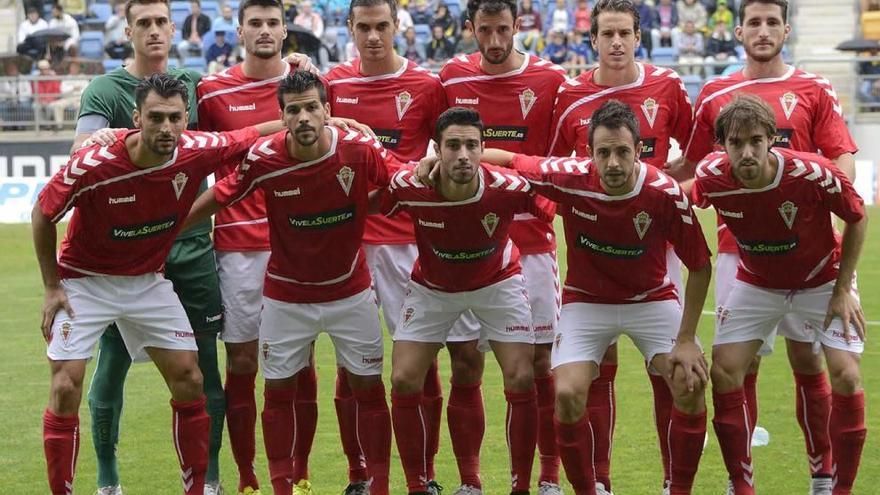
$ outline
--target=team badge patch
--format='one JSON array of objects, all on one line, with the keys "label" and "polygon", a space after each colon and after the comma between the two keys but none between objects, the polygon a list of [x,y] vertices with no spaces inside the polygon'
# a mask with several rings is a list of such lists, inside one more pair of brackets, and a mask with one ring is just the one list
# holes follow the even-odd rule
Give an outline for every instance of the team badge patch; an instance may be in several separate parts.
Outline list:
[{"label": "team badge patch", "polygon": [[261,348],[261,350],[264,360],[269,358],[270,346],[268,342],[263,342]]},{"label": "team badge patch", "polygon": [[188,176],[184,172],[180,172],[172,179],[172,185],[174,189],[176,197],[179,200],[184,189],[188,181]]},{"label": "team badge patch", "polygon": [[521,105],[521,111],[524,120],[527,116],[528,115],[537,99],[534,91],[527,87],[519,96],[519,100]]},{"label": "team badge patch", "polygon": [[640,107],[650,127],[653,128],[654,126],[658,111],[660,105],[652,98],[647,98]]},{"label": "team badge patch", "polygon": [[637,233],[640,239],[643,239],[649,228],[652,220],[649,214],[644,211],[642,211],[633,218],[634,225]]},{"label": "team badge patch", "polygon": [[784,201],[778,209],[786,225],[789,229],[793,229],[793,224],[795,220],[798,209],[793,202],[789,201]]},{"label": "team badge patch", "polygon": [[798,103],[798,98],[794,93],[790,92],[785,92],[779,99],[781,105],[787,120],[790,120],[792,114],[796,107]]},{"label": "team badge patch", "polygon": [[337,179],[344,191],[347,197],[349,195],[351,187],[353,183],[355,173],[351,168],[347,166],[343,166],[337,174]]},{"label": "team badge patch", "polygon": [[715,314],[716,320],[717,325],[721,325],[728,319],[730,315],[730,311],[728,309],[721,306],[717,306]]},{"label": "team badge patch", "polygon": [[412,103],[413,99],[412,95],[408,91],[404,91],[395,96],[396,108],[399,120],[402,120],[405,114],[409,108]]},{"label": "team badge patch", "polygon": [[61,326],[61,334],[63,342],[66,344],[68,343],[70,335],[72,331],[72,325],[68,322],[64,322]]},{"label": "team badge patch", "polygon": [[490,212],[485,215],[481,221],[482,224],[486,232],[488,237],[492,237],[494,233],[499,222],[499,218],[494,212]]},{"label": "team badge patch", "polygon": [[414,315],[415,311],[415,309],[411,307],[405,309],[403,320],[404,325],[407,325],[412,319]]}]

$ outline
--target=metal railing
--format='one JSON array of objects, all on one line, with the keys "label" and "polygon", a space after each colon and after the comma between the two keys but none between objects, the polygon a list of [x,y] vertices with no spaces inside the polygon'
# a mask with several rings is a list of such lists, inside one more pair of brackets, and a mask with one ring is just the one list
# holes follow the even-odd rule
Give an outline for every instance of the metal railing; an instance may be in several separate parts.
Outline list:
[{"label": "metal railing", "polygon": [[80,103],[81,92],[94,75],[81,75],[79,76],[30,76],[0,77],[0,130],[5,131],[16,130],[49,131],[58,131],[74,128]]}]

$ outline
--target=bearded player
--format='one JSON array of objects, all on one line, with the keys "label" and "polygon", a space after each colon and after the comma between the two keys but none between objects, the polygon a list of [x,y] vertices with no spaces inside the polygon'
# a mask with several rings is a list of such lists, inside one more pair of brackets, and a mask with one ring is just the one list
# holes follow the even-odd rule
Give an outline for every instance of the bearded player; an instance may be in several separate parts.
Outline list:
[{"label": "bearded player", "polygon": [[[831,486],[819,489],[814,482],[811,493],[846,495],[852,491],[866,435],[864,394],[859,367],[866,327],[855,284],[855,269],[865,237],[867,218],[862,200],[841,170],[823,156],[771,146],[778,135],[778,116],[765,101],[754,95],[740,95],[727,103],[714,124],[717,139],[726,152],[709,154],[699,165],[692,193],[699,206],[711,205],[725,216],[726,225],[739,246],[740,260],[734,284],[724,303],[718,307],[711,374],[715,415],[713,422],[731,482],[730,494],[753,495],[755,474],[749,445],[753,422],[743,388],[745,376],[754,356],[786,315],[794,315],[823,349],[831,379],[831,410],[828,424],[834,477]],[[846,223],[841,237],[833,227],[831,212]]]},{"label": "bearded player", "polygon": [[[548,133],[556,92],[565,79],[565,70],[545,60],[513,50],[513,40],[519,25],[516,2],[509,0],[470,0],[467,6],[467,26],[474,32],[479,48],[478,52],[453,58],[440,71],[448,105],[472,108],[478,111],[486,127],[484,137],[489,146],[532,155],[547,155]],[[550,348],[559,313],[560,295],[555,235],[551,222],[524,213],[516,216],[510,235],[521,254],[522,274],[527,286],[536,335],[534,375],[538,402],[538,445],[540,456],[539,494],[559,494],[559,462],[553,430],[554,379],[550,371]],[[482,396],[480,387],[485,359],[477,344],[481,329],[469,319],[463,319],[450,330],[447,343],[452,363],[452,384],[447,411],[449,430],[462,484],[456,494],[481,494],[479,461],[485,422]],[[548,207],[549,200],[537,198]]]},{"label": "bearded player", "polygon": [[[773,146],[808,152],[821,152],[852,180],[855,172],[853,154],[858,150],[846,126],[836,94],[827,80],[785,64],[781,52],[791,29],[787,23],[788,5],[787,0],[745,0],[740,5],[740,24],[734,32],[748,54],[743,71],[711,81],[704,86],[696,103],[695,121],[683,158],[674,164],[671,172],[681,178],[691,175],[692,167],[713,149],[715,121],[722,108],[740,93],[756,94],[775,110],[777,133]],[[796,314],[784,317],[777,331],[785,338],[789,359],[795,379],[797,419],[803,432],[814,493],[829,493],[833,472],[833,461],[827,427],[830,413],[832,388],[823,369],[821,357],[813,352],[813,339]],[[740,258],[736,242],[720,222],[716,272],[716,307],[723,306],[732,288]],[[744,386],[753,426],[757,424],[758,408],[756,383],[759,357],[745,376]],[[772,352],[775,339],[769,338],[758,354],[765,355]],[[721,214],[719,222],[728,218]]]}]

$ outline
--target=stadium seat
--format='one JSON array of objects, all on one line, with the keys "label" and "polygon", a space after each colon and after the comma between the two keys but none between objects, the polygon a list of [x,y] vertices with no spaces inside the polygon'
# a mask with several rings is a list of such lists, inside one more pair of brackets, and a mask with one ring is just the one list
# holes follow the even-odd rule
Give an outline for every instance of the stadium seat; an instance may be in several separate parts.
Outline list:
[{"label": "stadium seat", "polygon": [[677,49],[670,47],[654,47],[651,52],[651,58],[653,63],[662,65],[667,64],[674,64],[677,60]]},{"label": "stadium seat", "polygon": [[864,39],[880,40],[880,11],[869,11],[861,13],[861,21],[862,35]]},{"label": "stadium seat", "polygon": [[458,0],[446,0],[445,3],[448,9],[451,16],[456,20],[460,19],[461,13],[461,5]]},{"label": "stadium seat", "polygon": [[79,41],[79,53],[81,57],[92,59],[103,59],[104,53],[104,34],[100,31],[83,31]]},{"label": "stadium seat", "polygon": [[202,1],[201,4],[201,11],[212,20],[220,17],[220,8],[218,2],[214,1]]},{"label": "stadium seat", "polygon": [[430,25],[426,24],[415,24],[414,27],[416,39],[419,43],[425,43],[430,40],[431,34],[431,29]]},{"label": "stadium seat", "polygon": [[344,26],[337,26],[337,39],[336,43],[340,54],[344,54],[346,45],[350,39],[348,28]]},{"label": "stadium seat", "polygon": [[704,82],[701,76],[693,74],[688,74],[681,76],[681,78],[684,84],[692,104],[695,103]]},{"label": "stadium seat", "polygon": [[176,31],[181,31],[183,27],[184,22],[191,12],[189,2],[183,1],[173,1],[171,4],[171,17],[176,26]]},{"label": "stadium seat", "polygon": [[103,59],[103,65],[105,73],[110,72],[123,65],[123,60],[115,59]]},{"label": "stadium seat", "polygon": [[204,72],[206,68],[206,62],[205,58],[201,57],[186,57],[183,63],[183,67],[188,69],[192,69],[197,71]]},{"label": "stadium seat", "polygon": [[95,20],[104,23],[109,19],[113,12],[113,7],[106,3],[95,3],[91,5],[90,10],[93,15]]}]

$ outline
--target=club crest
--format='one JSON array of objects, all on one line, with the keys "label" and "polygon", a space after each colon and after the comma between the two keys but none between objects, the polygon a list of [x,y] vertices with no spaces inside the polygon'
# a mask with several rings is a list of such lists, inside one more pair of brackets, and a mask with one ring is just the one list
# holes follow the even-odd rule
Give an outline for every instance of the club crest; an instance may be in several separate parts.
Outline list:
[{"label": "club crest", "polygon": [[716,321],[717,325],[721,325],[728,319],[730,315],[730,311],[728,309],[721,306],[717,306],[715,313]]},{"label": "club crest", "polygon": [[402,120],[405,114],[409,108],[412,103],[413,99],[412,95],[408,91],[404,91],[395,96],[396,108],[399,120]]},{"label": "club crest", "polygon": [[264,360],[268,359],[270,351],[270,344],[267,342],[263,342],[261,348],[262,353]]},{"label": "club crest", "polygon": [[69,340],[70,335],[72,331],[72,325],[68,322],[64,322],[61,326],[61,334],[63,342],[66,344]]},{"label": "club crest", "polygon": [[403,321],[404,325],[407,325],[411,320],[414,315],[415,311],[415,309],[411,307],[407,307],[404,313]]},{"label": "club crest", "polygon": [[786,225],[789,229],[793,229],[793,224],[795,220],[798,208],[793,202],[789,201],[784,201],[778,209]]},{"label": "club crest", "polygon": [[790,92],[785,92],[779,99],[781,105],[787,120],[790,120],[792,114],[796,107],[798,103],[798,98],[794,93]]},{"label": "club crest", "polygon": [[534,91],[527,87],[519,96],[519,100],[521,105],[521,111],[524,120],[527,116],[528,115],[537,99]]},{"label": "club crest", "polygon": [[650,215],[646,211],[642,211],[633,218],[634,225],[637,233],[640,239],[643,239],[649,228],[652,222]]},{"label": "club crest", "polygon": [[650,127],[653,128],[654,126],[658,111],[660,105],[652,98],[647,98],[640,107]]},{"label": "club crest", "polygon": [[349,195],[354,178],[355,172],[348,166],[343,166],[336,175],[337,179],[344,191],[347,197]]},{"label": "club crest", "polygon": [[490,212],[485,215],[481,221],[482,224],[486,232],[488,237],[492,237],[494,233],[499,222],[499,218],[494,212]]},{"label": "club crest", "polygon": [[183,192],[188,181],[188,176],[184,172],[180,172],[176,174],[172,181],[172,185],[174,189],[176,197],[179,200]]}]

